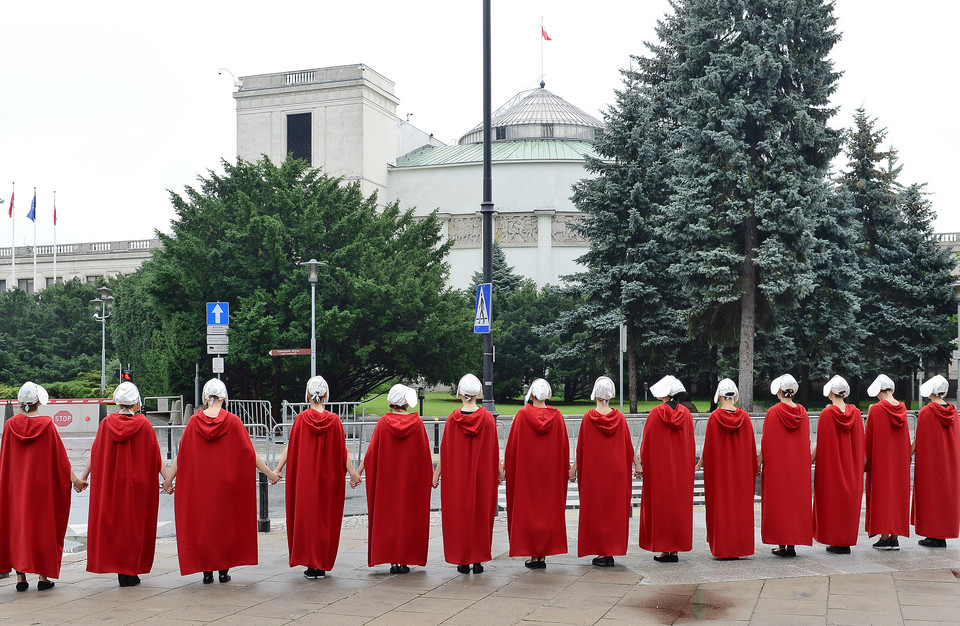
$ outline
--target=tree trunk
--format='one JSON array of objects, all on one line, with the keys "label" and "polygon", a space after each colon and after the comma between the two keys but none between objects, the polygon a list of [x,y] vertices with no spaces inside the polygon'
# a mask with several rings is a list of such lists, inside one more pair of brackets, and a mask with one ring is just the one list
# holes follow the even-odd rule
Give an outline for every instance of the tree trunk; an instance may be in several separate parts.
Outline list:
[{"label": "tree trunk", "polygon": [[635,414],[638,412],[637,395],[637,374],[635,350],[631,342],[628,341],[627,346],[628,374],[630,413]]},{"label": "tree trunk", "polygon": [[756,302],[757,284],[755,259],[758,235],[757,230],[757,218],[752,215],[745,220],[745,257],[741,280],[744,290],[741,305],[739,357],[739,376],[740,406],[748,412],[753,410],[753,398],[756,319]]}]

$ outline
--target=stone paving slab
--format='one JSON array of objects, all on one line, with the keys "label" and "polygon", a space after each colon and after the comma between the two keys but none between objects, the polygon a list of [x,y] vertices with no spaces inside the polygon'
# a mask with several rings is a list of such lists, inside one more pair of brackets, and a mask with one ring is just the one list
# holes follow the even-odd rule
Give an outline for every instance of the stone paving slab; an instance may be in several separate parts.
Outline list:
[{"label": "stone paving slab", "polygon": [[[65,555],[62,576],[53,590],[39,593],[33,576],[29,593],[16,593],[13,577],[0,581],[0,624],[23,624],[284,624],[667,624],[708,621],[720,624],[886,624],[960,622],[960,540],[949,540],[946,550],[918,547],[916,538],[902,539],[900,552],[873,551],[864,535],[850,556],[827,554],[822,546],[799,547],[797,559],[777,559],[758,541],[756,555],[737,562],[712,559],[705,543],[702,510],[695,513],[695,550],[682,555],[679,564],[659,564],[633,544],[613,568],[593,568],[588,558],[576,558],[576,510],[568,514],[569,553],[549,558],[546,570],[526,570],[522,559],[509,557],[505,518],[495,525],[494,557],[482,575],[461,575],[442,559],[442,538],[438,514],[433,514],[428,565],[401,576],[389,575],[387,566],[366,567],[366,521],[362,517],[345,520],[337,566],[322,580],[305,580],[301,568],[288,568],[283,519],[273,520],[273,532],[259,535],[260,565],[233,569],[231,583],[202,585],[199,575],[179,576],[175,538],[159,537],[154,568],[137,588],[118,588],[115,576],[87,574],[83,536],[71,537],[80,548]],[[635,542],[638,531],[635,518],[631,525],[631,542]]]}]

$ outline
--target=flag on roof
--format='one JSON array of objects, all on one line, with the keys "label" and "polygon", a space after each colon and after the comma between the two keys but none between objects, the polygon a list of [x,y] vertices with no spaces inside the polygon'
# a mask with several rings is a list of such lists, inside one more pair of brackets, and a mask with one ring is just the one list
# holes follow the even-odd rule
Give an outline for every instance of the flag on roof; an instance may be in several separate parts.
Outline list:
[{"label": "flag on roof", "polygon": [[35,191],[30,210],[27,215],[28,219],[29,219],[35,222],[36,216],[36,191]]},{"label": "flag on roof", "polygon": [[12,218],[13,216],[14,202],[14,198],[15,194],[12,190],[9,206],[9,217]]},{"label": "flag on roof", "polygon": [[552,40],[551,39],[546,32],[543,26],[541,27],[542,35],[543,39],[548,41]]}]

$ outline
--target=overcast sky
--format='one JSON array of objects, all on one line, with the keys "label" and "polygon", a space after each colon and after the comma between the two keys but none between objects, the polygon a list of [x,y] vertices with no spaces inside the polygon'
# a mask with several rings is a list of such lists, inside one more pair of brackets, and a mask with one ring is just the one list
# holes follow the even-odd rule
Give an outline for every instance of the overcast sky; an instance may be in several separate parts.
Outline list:
[{"label": "overcast sky", "polygon": [[[57,190],[58,243],[149,238],[156,229],[167,232],[173,214],[166,189],[180,193],[209,169],[235,157],[236,128],[232,78],[217,71],[224,66],[239,76],[363,62],[395,82],[399,117],[412,112],[411,123],[445,141],[453,141],[481,121],[481,1],[448,0],[331,2],[171,0],[161,3],[98,1],[82,3],[35,0],[3,3],[0,13],[3,32],[0,66],[0,197],[9,203],[12,182],[16,182],[15,220],[0,219],[0,247],[11,244],[11,222],[15,222],[17,246],[33,244],[33,224],[25,218],[35,186],[38,194],[37,244],[53,243],[52,192]],[[938,214],[937,231],[960,231],[960,201],[955,172],[960,126],[955,120],[955,31],[960,4],[934,0],[836,0],[836,13],[843,38],[832,55],[843,75],[834,101],[840,110],[832,125],[849,127],[854,109],[861,105],[888,130],[888,142],[900,150],[903,182],[926,182]],[[493,0],[493,99],[495,108],[522,90],[537,86],[541,71],[540,18],[553,41],[545,42],[544,78],[550,90],[597,117],[609,105],[631,54],[645,54],[644,42],[653,39],[655,22],[670,8],[666,0],[523,1]]]}]

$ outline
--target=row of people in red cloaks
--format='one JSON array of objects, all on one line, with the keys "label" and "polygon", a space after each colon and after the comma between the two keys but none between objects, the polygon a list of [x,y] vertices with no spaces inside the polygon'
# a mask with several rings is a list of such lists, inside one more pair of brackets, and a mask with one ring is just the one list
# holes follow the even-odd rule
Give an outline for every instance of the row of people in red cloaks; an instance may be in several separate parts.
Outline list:
[{"label": "row of people in red cloaks", "polygon": [[[865,429],[860,410],[844,401],[851,391],[847,382],[837,375],[824,386],[823,393],[832,403],[819,413],[816,446],[810,451],[809,419],[806,410],[792,400],[799,386],[793,377],[785,374],[772,382],[770,391],[780,399],[765,415],[760,453],[756,452],[755,437],[749,414],[737,407],[738,389],[729,378],[720,382],[714,399],[720,406],[709,418],[701,458],[696,467],[703,470],[706,509],[707,540],[715,558],[734,559],[754,554],[754,509],[755,475],[761,475],[761,540],[778,546],[771,551],[779,557],[796,557],[796,545],[812,545],[813,539],[827,545],[827,552],[846,555],[857,542],[862,498],[866,488],[865,530],[870,537],[880,535],[873,547],[884,550],[899,550],[898,536],[908,536],[911,522],[924,538],[918,543],[928,547],[946,547],[946,539],[960,537],[960,434],[956,408],[945,401],[948,382],[940,375],[922,384],[920,393],[932,401],[919,412],[915,440],[911,445],[906,406],[894,398],[894,381],[881,374],[867,390],[878,402],[869,408]],[[911,507],[910,468],[912,456],[916,457]],[[650,472],[644,464],[644,500]],[[686,512],[688,499],[674,505]],[[810,471],[812,463],[816,468],[811,491]],[[674,555],[665,545],[656,547]]]}]

